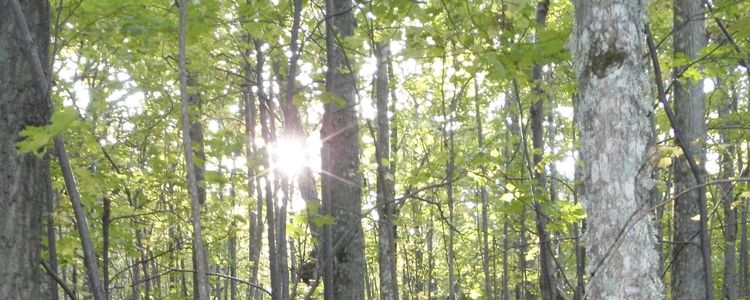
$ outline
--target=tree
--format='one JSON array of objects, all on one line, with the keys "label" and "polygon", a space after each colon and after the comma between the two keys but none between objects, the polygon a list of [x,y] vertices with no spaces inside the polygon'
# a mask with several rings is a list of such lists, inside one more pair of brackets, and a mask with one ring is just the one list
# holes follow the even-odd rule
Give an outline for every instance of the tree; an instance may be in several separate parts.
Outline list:
[{"label": "tree", "polygon": [[589,288],[587,295],[593,299],[662,299],[662,286],[658,273],[658,256],[654,248],[654,231],[646,211],[651,166],[647,163],[649,116],[653,111],[647,92],[649,87],[642,63],[643,44],[644,36],[642,32],[647,13],[645,2],[611,0],[594,2],[575,0],[575,25],[570,46],[579,85],[580,100],[578,120],[583,168],[584,193],[583,206],[587,214],[587,253],[589,257]]},{"label": "tree", "polygon": [[[19,154],[15,144],[23,138],[18,134],[29,126],[46,126],[52,113],[49,103],[49,91],[38,84],[39,79],[33,69],[38,66],[48,79],[50,75],[49,56],[50,42],[49,1],[23,1],[22,5],[16,0],[2,0],[0,4],[0,43],[0,242],[0,285],[0,294],[3,299],[49,299],[49,291],[45,276],[40,270],[42,242],[42,219],[48,191],[45,187],[48,176],[49,163],[32,152]],[[33,41],[33,47],[25,49],[27,37]],[[39,66],[34,65],[32,55],[38,55]],[[28,25],[28,32],[22,32],[21,28]]]},{"label": "tree", "polygon": [[[675,163],[675,193],[688,192],[676,198],[674,206],[674,241],[678,243],[673,248],[672,276],[671,285],[672,297],[676,299],[704,299],[706,294],[713,294],[713,285],[707,286],[706,276],[712,277],[712,274],[706,274],[702,263],[696,263],[704,260],[701,248],[702,243],[710,243],[710,239],[702,242],[699,233],[702,221],[697,221],[692,218],[699,214],[701,205],[705,205],[705,188],[692,188],[700,181],[694,176],[703,176],[705,168],[705,141],[707,137],[705,115],[705,100],[703,92],[703,81],[684,75],[689,66],[679,66],[674,71],[675,76],[674,95],[675,132],[683,133],[677,139],[688,151]],[[703,2],[696,0],[674,0],[674,57],[684,56],[691,60],[698,60],[701,49],[706,43],[706,35]],[[694,174],[685,155],[694,155],[701,174]],[[694,65],[691,70],[695,71]]]},{"label": "tree", "polygon": [[364,237],[360,214],[362,206],[361,197],[361,174],[359,174],[359,127],[356,109],[357,100],[355,88],[357,71],[353,71],[353,61],[345,50],[346,39],[354,34],[355,21],[351,10],[353,3],[349,0],[326,0],[326,41],[327,67],[325,88],[329,101],[325,104],[321,132],[322,147],[321,158],[322,213],[335,217],[334,224],[324,226],[324,260],[323,267],[325,279],[325,299],[364,299],[365,266],[364,253]]},{"label": "tree", "polygon": [[[534,92],[536,100],[532,105],[530,110],[530,114],[532,133],[532,145],[534,150],[533,161],[533,165],[528,166],[533,170],[534,177],[537,181],[538,185],[535,189],[534,194],[543,195],[547,182],[546,166],[540,166],[544,152],[544,130],[543,123],[545,115],[544,108],[544,99],[547,94],[543,92],[542,83],[542,66],[536,62],[533,66],[533,80],[535,85]],[[539,286],[543,300],[552,300],[556,299],[557,290],[554,279],[555,269],[550,235],[546,228],[549,218],[542,209],[542,206],[538,201],[534,203],[534,208],[536,216],[536,227],[539,238],[540,252],[539,256],[540,266]],[[541,27],[545,26],[550,2],[547,0],[538,2],[536,6],[536,16],[535,20]]]},{"label": "tree", "polygon": [[398,279],[396,257],[396,245],[395,234],[396,230],[394,220],[395,216],[394,187],[394,176],[390,168],[390,123],[388,118],[389,96],[388,76],[389,64],[388,45],[384,42],[378,42],[375,46],[375,54],[377,61],[376,81],[377,135],[376,141],[377,179],[377,200],[379,221],[378,228],[378,258],[381,300],[398,300]]},{"label": "tree", "polygon": [[185,160],[185,166],[187,170],[188,189],[191,202],[191,215],[193,230],[193,258],[195,275],[193,284],[196,286],[194,298],[202,300],[209,300],[207,255],[203,242],[200,207],[201,205],[201,198],[198,185],[194,160],[193,155],[191,130],[192,124],[190,120],[189,109],[191,95],[188,91],[188,76],[186,52],[187,16],[187,12],[188,0],[181,0],[179,7],[180,16],[179,33],[179,80],[181,104],[181,115],[183,144]]}]

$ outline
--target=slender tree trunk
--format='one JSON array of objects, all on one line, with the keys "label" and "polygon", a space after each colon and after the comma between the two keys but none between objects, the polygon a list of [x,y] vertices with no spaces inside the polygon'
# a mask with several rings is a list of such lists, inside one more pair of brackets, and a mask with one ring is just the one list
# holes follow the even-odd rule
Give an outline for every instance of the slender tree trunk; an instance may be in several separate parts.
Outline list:
[{"label": "slender tree trunk", "polygon": [[[286,217],[288,204],[292,188],[288,178],[281,178],[281,186],[284,192],[281,198],[281,205],[277,210],[276,216],[277,228],[277,267],[279,274],[279,282],[281,293],[281,299],[285,300],[289,299],[289,262],[286,232],[286,227],[287,219]],[[283,177],[284,175],[279,172],[278,177]]]},{"label": "slender tree trunk", "polygon": [[[269,268],[269,273],[271,281],[272,300],[281,300],[281,290],[278,266],[278,254],[276,236],[276,231],[275,212],[277,209],[274,203],[276,198],[272,187],[271,176],[265,176],[264,180],[266,209],[266,224],[268,224],[267,233]],[[260,101],[260,119],[262,135],[263,139],[267,144],[272,142],[272,126],[274,119],[268,115],[272,115],[269,101]],[[269,170],[270,166],[268,162],[264,162],[264,169]],[[267,146],[263,146],[265,147],[267,152]]]},{"label": "slender tree trunk", "polygon": [[[233,278],[237,278],[237,267],[238,263],[237,252],[237,231],[238,233],[237,223],[235,219],[233,219],[231,224],[230,233],[230,237],[228,241],[229,261],[230,276]],[[233,171],[230,177],[230,186],[229,190],[230,204],[233,210],[235,209],[236,205],[236,194],[234,182],[235,173]],[[230,280],[230,294],[229,299],[236,300],[238,295],[237,282],[236,280]]]},{"label": "slender tree trunk", "polygon": [[187,22],[187,0],[180,0],[179,9],[180,13],[179,36],[179,56],[178,54],[181,107],[181,115],[184,154],[186,164],[189,196],[191,200],[191,215],[193,230],[193,251],[194,269],[196,273],[194,284],[196,287],[195,299],[204,300],[209,300],[209,292],[207,272],[208,271],[206,250],[203,243],[203,239],[201,221],[201,206],[199,190],[193,158],[192,141],[190,132],[191,126],[189,111],[190,94],[188,92],[188,73],[186,65],[186,44]]},{"label": "slender tree trunk", "polygon": [[[131,279],[131,285],[132,285],[130,297],[131,300],[139,300],[141,295],[140,291],[141,291],[140,267],[140,263],[137,262],[137,259],[133,259],[132,268]],[[136,245],[141,245],[137,243],[140,239],[140,230],[136,230]]]},{"label": "slender tree trunk", "polygon": [[[53,215],[55,208],[55,203],[54,199],[57,192],[53,190],[49,167],[50,163],[50,158],[49,153],[52,151],[48,151],[44,161],[46,166],[44,168],[46,175],[45,174],[46,192],[46,221],[47,237],[48,243],[47,248],[49,255],[49,262],[50,270],[58,275],[58,260],[56,243],[54,215]],[[59,291],[58,284],[54,278],[50,278],[50,300],[59,300]]]},{"label": "slender tree trunk", "polygon": [[655,250],[654,230],[650,218],[644,217],[648,204],[648,185],[646,179],[650,174],[651,166],[646,162],[649,128],[648,116],[653,113],[652,102],[648,96],[648,83],[642,63],[644,37],[642,27],[647,18],[647,7],[645,2],[614,0],[589,1],[575,0],[575,24],[570,43],[579,84],[578,124],[580,129],[581,157],[583,161],[584,194],[582,202],[587,215],[587,252],[589,256],[589,289],[586,294],[592,299],[663,299],[661,281],[658,273],[658,256]]},{"label": "slender tree trunk", "polygon": [[[508,254],[510,250],[510,243],[511,237],[509,231],[509,223],[511,219],[507,213],[503,213],[503,250],[502,267],[503,271],[502,280],[502,300],[510,300],[509,279],[510,281]],[[512,146],[511,135],[520,136],[515,125],[515,116],[511,114],[512,105],[510,100],[505,103],[505,143],[503,151],[504,163],[506,170],[510,168],[511,162],[510,150]],[[502,206],[507,207],[509,203],[505,202]],[[514,99],[516,94],[514,93]]]},{"label": "slender tree trunk", "polygon": [[[739,258],[738,266],[739,270],[738,275],[739,278],[738,283],[738,291],[739,297],[747,298],[750,293],[750,266],[748,263],[748,232],[747,228],[748,216],[748,197],[741,197],[740,202],[740,244],[738,254]],[[749,153],[748,157],[750,157]]]},{"label": "slender tree trunk", "polygon": [[[488,194],[486,186],[482,185],[480,189],[481,205],[482,205],[481,214],[481,234],[482,256],[482,262],[484,275],[485,293],[485,298],[488,300],[493,300],[490,267],[490,252],[488,238],[489,224],[488,209],[489,203]],[[478,80],[475,77],[475,107],[476,121],[478,145],[479,149],[483,149],[484,145],[484,138],[482,128],[482,120],[481,118],[479,88]],[[486,176],[486,168],[483,164],[481,167],[481,172],[482,176]]]},{"label": "slender tree trunk", "polygon": [[110,292],[109,289],[109,249],[110,251],[109,233],[111,220],[110,216],[111,212],[111,201],[106,195],[103,199],[102,227],[102,273],[104,293],[106,297],[109,297]]},{"label": "slender tree trunk", "polygon": [[[546,167],[538,165],[542,162],[544,147],[544,95],[542,87],[541,65],[534,64],[533,69],[533,80],[536,84],[535,91],[535,97],[539,98],[532,104],[530,116],[532,131],[532,145],[534,149],[533,164],[530,169],[532,169],[537,182],[534,193],[536,195],[544,194],[546,187]],[[540,255],[539,253],[540,268],[539,283],[541,294],[543,300],[556,300],[556,293],[553,276],[555,271],[554,260],[550,236],[546,229],[548,218],[537,201],[533,204],[536,215],[536,227],[539,240]],[[537,2],[536,11],[536,21],[540,26],[545,26],[549,5],[549,0]]]},{"label": "slender tree trunk", "polygon": [[740,204],[741,209],[740,216],[740,246],[738,256],[739,254],[739,283],[739,291],[740,297],[746,297],[749,295],[748,288],[750,284],[748,281],[750,274],[750,267],[748,263],[748,245],[747,228],[748,202],[747,198],[742,198]]},{"label": "slender tree trunk", "polygon": [[[724,252],[724,272],[722,288],[723,300],[734,300],[738,298],[736,276],[736,246],[737,224],[737,211],[734,205],[735,196],[734,193],[734,183],[726,183],[719,186],[719,194],[724,212],[725,217],[723,235],[725,243]],[[721,134],[721,138],[722,144],[728,145],[722,155],[721,165],[722,169],[720,174],[721,178],[728,179],[734,178],[735,172],[733,155],[735,151],[734,141],[726,137],[726,134]],[[734,103],[731,98],[726,98],[727,102],[724,106],[719,109],[720,116],[726,116],[737,110],[737,103]],[[721,86],[721,79],[719,79],[716,84]]]},{"label": "slender tree trunk", "polygon": [[447,111],[445,105],[445,100],[443,97],[443,118],[450,121],[443,126],[444,147],[448,152],[449,158],[445,165],[446,173],[446,179],[448,182],[446,191],[448,206],[448,235],[447,256],[449,293],[448,300],[456,300],[455,256],[454,249],[454,240],[455,232],[453,228],[454,224],[454,183],[455,155],[454,140],[453,117],[455,109],[455,99],[452,100]]},{"label": "slender tree trunk", "polygon": [[[326,41],[327,67],[325,88],[327,93],[344,101],[330,101],[325,104],[320,138],[324,141],[321,152],[322,166],[321,180],[323,207],[323,214],[329,214],[335,218],[334,224],[325,226],[324,231],[325,249],[324,256],[329,265],[324,265],[325,287],[325,300],[350,299],[355,300],[364,299],[365,264],[364,253],[364,238],[360,214],[362,208],[361,193],[361,176],[358,172],[360,147],[359,140],[359,127],[356,109],[357,102],[355,88],[357,72],[352,69],[350,54],[346,54],[342,43],[345,38],[354,35],[355,20],[351,9],[353,5],[352,0],[326,0]],[[341,102],[344,106],[339,108],[337,102]]]},{"label": "slender tree trunk", "polygon": [[[574,225],[575,250],[576,264],[576,286],[574,292],[574,300],[584,300],[586,282],[584,279],[586,263],[586,257],[585,248],[582,244],[582,238],[585,233],[586,227],[586,220],[584,219]],[[583,197],[583,170],[581,165],[576,164],[574,171],[574,177],[575,183],[574,190],[575,204],[580,204],[579,200]],[[573,94],[573,101],[574,111],[573,122],[578,125],[579,117],[579,98],[578,94]],[[580,132],[579,127],[576,126],[573,136],[574,143],[580,138]],[[576,161],[580,159],[580,152],[576,157]]]},{"label": "slender tree trunk", "polygon": [[388,63],[388,45],[384,42],[380,42],[375,45],[375,54],[377,62],[376,81],[377,134],[376,145],[376,158],[378,167],[377,182],[377,201],[379,216],[378,223],[378,254],[380,289],[380,300],[398,300],[398,277],[395,260],[396,256],[396,245],[394,227],[394,185],[393,176],[390,171],[390,126],[388,116],[389,92]]},{"label": "slender tree trunk", "polygon": [[[300,56],[299,49],[299,31],[303,1],[301,0],[294,0],[294,10],[292,32],[290,47],[291,56],[289,62],[289,72],[286,82],[286,88],[284,92],[284,98],[280,105],[284,118],[283,126],[284,126],[286,139],[292,141],[299,143],[303,149],[307,149],[306,140],[306,134],[303,129],[299,109],[294,103],[294,96],[296,92],[296,80],[298,65],[298,61]],[[319,234],[319,230],[312,220],[317,216],[317,211],[309,208],[319,204],[316,180],[309,163],[310,158],[305,152],[305,163],[297,179],[301,197],[308,204],[309,223],[313,236],[317,238]],[[278,84],[282,84],[281,79]]]},{"label": "slender tree trunk", "polygon": [[[708,289],[712,290],[713,286],[705,287],[706,277],[713,274],[705,274],[702,263],[696,263],[703,261],[699,239],[696,233],[700,231],[700,223],[691,218],[699,214],[701,199],[700,193],[705,193],[705,189],[691,189],[693,190],[677,198],[674,203],[674,240],[675,244],[673,255],[671,290],[673,299],[704,299]],[[697,160],[701,170],[705,169],[705,141],[707,136],[705,121],[705,103],[702,80],[695,82],[685,77],[686,82],[674,85],[674,111],[676,119],[675,130],[682,132],[681,142]],[[699,58],[702,46],[706,44],[706,36],[703,5],[701,0],[674,0],[674,54],[682,53],[694,60]],[[685,157],[681,156],[675,163],[675,192],[679,193],[692,188],[697,182]],[[678,67],[674,70],[676,79],[686,67]]]},{"label": "slender tree trunk", "polygon": [[434,292],[433,280],[434,260],[434,248],[433,239],[434,231],[432,227],[432,221],[429,226],[430,229],[428,230],[426,239],[427,247],[428,263],[428,267],[426,271],[427,273],[427,299],[432,299],[432,295]]},{"label": "slender tree trunk", "polygon": [[[244,95],[245,117],[245,133],[247,137],[248,144],[246,146],[246,157],[248,161],[252,161],[257,151],[257,147],[255,143],[256,133],[257,114],[256,103],[256,94],[252,90],[252,83],[251,78],[255,78],[259,99],[263,97],[264,86],[262,72],[264,64],[265,58],[262,51],[262,41],[255,39],[254,43],[256,54],[256,64],[255,71],[249,64],[245,64]],[[262,248],[263,220],[263,210],[264,202],[263,193],[260,182],[261,180],[256,171],[257,166],[248,164],[247,168],[248,176],[248,193],[255,197],[255,210],[250,203],[248,207],[249,219],[249,228],[248,232],[250,237],[249,245],[250,273],[250,281],[257,284],[260,258],[260,253]],[[259,299],[263,296],[255,287],[249,287],[248,296],[248,300]],[[246,49],[244,55],[246,59],[250,59],[251,49]],[[245,40],[248,44],[252,42],[251,36],[245,34]]]}]

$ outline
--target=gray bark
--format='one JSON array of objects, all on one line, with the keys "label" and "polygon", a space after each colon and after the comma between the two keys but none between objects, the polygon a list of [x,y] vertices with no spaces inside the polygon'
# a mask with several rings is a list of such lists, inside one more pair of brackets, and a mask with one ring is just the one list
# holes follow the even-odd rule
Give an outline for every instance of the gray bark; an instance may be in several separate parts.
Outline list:
[{"label": "gray bark", "polygon": [[[44,161],[33,153],[19,155],[16,151],[15,143],[21,140],[19,133],[28,126],[42,126],[47,124],[51,113],[47,100],[48,91],[39,87],[34,73],[32,61],[25,52],[22,33],[19,25],[23,21],[18,19],[11,7],[11,0],[0,0],[0,33],[0,245],[0,288],[0,299],[48,299],[47,279],[39,267],[41,263],[43,213],[48,192],[45,185],[49,175],[45,168]],[[49,20],[49,5],[47,1],[25,1],[21,8],[26,20],[31,37],[35,43],[33,51],[39,55],[43,70],[48,75],[50,71],[48,63],[50,29]]]},{"label": "gray bark", "polygon": [[355,88],[357,71],[352,70],[350,55],[346,53],[341,40],[354,34],[355,20],[351,9],[353,5],[352,0],[326,0],[326,50],[327,54],[326,91],[342,99],[345,106],[339,107],[333,100],[325,104],[321,133],[323,144],[321,152],[322,168],[321,184],[322,188],[323,214],[329,214],[335,218],[334,224],[324,226],[324,256],[331,265],[324,265],[325,287],[325,300],[341,299],[364,300],[365,263],[364,256],[364,238],[360,213],[362,208],[361,193],[361,176],[358,171],[360,146],[359,141],[359,127],[356,109],[357,101]]},{"label": "gray bark", "polygon": [[[677,198],[674,203],[674,241],[676,245],[673,249],[672,276],[671,285],[672,299],[704,299],[706,293],[705,276],[713,276],[705,273],[702,264],[697,262],[703,261],[698,235],[700,223],[691,218],[699,214],[701,189],[695,189]],[[695,82],[687,78],[679,78],[678,83],[674,85],[674,96],[675,130],[682,133],[681,142],[695,157],[701,170],[705,170],[705,142],[696,143],[699,139],[705,141],[707,136],[705,121],[705,103],[702,80]],[[706,34],[704,22],[704,9],[700,0],[676,0],[674,4],[674,54],[682,53],[694,60],[699,58],[699,52],[702,46],[706,44]],[[680,193],[696,185],[697,181],[684,155],[675,162],[675,193]],[[675,79],[686,68],[678,66],[675,70]]]},{"label": "gray bark", "polygon": [[[12,11],[13,15],[8,17],[15,23],[17,31],[14,40],[25,52],[26,64],[14,65],[9,75],[20,69],[32,73],[20,80],[33,80],[33,85],[25,87],[36,90],[37,101],[28,107],[29,103],[22,102],[20,108],[44,111],[46,120],[54,105],[50,99],[49,88],[49,60],[46,60],[50,42],[45,40],[49,33],[49,26],[35,24],[33,37],[26,21],[23,9],[17,0],[1,3],[3,7]],[[69,160],[63,139],[62,134],[54,136],[54,145],[66,186],[73,207],[77,228],[79,232],[82,245],[84,260],[87,271],[88,283],[95,300],[105,299],[89,228],[87,222],[86,215]],[[31,14],[31,20],[43,22],[46,15],[38,13],[50,10],[43,2],[41,10],[34,10],[25,12]],[[10,188],[8,204],[12,204],[20,194],[21,185],[17,180]],[[45,48],[41,50],[34,45],[35,39]],[[30,123],[24,124],[25,118],[19,118],[22,126],[35,125]],[[8,178],[20,178],[21,174],[8,175]],[[15,136],[10,136],[10,146],[15,142]],[[8,156],[17,154],[14,150],[8,151]],[[40,30],[40,26],[45,32],[41,34],[35,30]],[[31,118],[38,120],[38,115]],[[36,218],[31,221],[40,222]],[[18,96],[14,93],[9,96]],[[39,174],[28,174],[34,176]],[[38,265],[32,267],[39,268]],[[36,178],[32,177],[29,181]]]},{"label": "gray bark", "polygon": [[578,120],[583,168],[584,193],[582,203],[587,215],[587,251],[589,255],[589,288],[586,294],[592,299],[662,299],[662,285],[658,273],[658,256],[654,248],[656,242],[650,217],[645,217],[648,200],[648,190],[652,184],[648,180],[651,168],[646,161],[649,130],[649,117],[653,112],[648,94],[649,89],[641,58],[644,51],[642,27],[647,19],[646,2],[615,0],[590,1],[575,0],[575,24],[570,43],[579,84]]},{"label": "gray bark", "polygon": [[396,248],[394,220],[395,205],[394,200],[394,183],[390,168],[390,126],[388,117],[389,103],[388,50],[386,42],[376,43],[375,54],[377,61],[376,84],[377,131],[376,148],[376,157],[378,167],[377,180],[377,201],[379,217],[378,232],[378,254],[380,289],[380,300],[398,300],[398,286],[396,264]]},{"label": "gray bark", "polygon": [[178,56],[181,108],[181,116],[184,154],[187,172],[188,188],[189,195],[191,202],[191,217],[193,229],[193,258],[195,274],[194,284],[196,287],[195,299],[204,300],[209,300],[209,292],[207,272],[208,268],[206,258],[206,250],[203,243],[201,220],[200,196],[193,157],[190,116],[189,114],[190,98],[188,91],[188,73],[186,65],[186,43],[187,21],[187,0],[180,0],[179,10],[180,14],[179,35],[179,52]]}]

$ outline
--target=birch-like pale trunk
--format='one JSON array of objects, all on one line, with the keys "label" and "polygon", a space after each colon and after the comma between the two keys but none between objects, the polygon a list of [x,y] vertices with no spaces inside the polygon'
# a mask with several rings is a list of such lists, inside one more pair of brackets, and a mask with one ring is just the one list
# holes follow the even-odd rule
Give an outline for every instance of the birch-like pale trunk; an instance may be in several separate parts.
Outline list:
[{"label": "birch-like pale trunk", "polygon": [[580,156],[583,161],[583,174],[584,192],[582,203],[587,215],[586,245],[589,258],[587,296],[592,299],[663,299],[662,285],[658,271],[658,256],[654,248],[656,242],[651,219],[647,215],[651,168],[646,159],[650,131],[649,116],[653,114],[652,101],[648,95],[649,85],[643,66],[644,40],[643,27],[647,19],[646,1],[606,0],[597,1],[575,0],[575,28],[569,42],[579,85],[578,122],[580,130]]}]

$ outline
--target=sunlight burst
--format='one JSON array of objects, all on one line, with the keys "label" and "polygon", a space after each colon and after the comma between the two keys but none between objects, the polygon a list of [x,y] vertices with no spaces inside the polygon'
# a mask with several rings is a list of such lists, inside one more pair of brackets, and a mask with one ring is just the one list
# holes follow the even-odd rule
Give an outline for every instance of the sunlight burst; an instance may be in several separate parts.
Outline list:
[{"label": "sunlight burst", "polygon": [[273,163],[272,168],[278,170],[291,177],[300,174],[305,166],[309,165],[307,157],[308,154],[305,148],[301,142],[295,140],[283,139],[279,139],[276,144],[276,145],[269,149],[273,158]]}]

